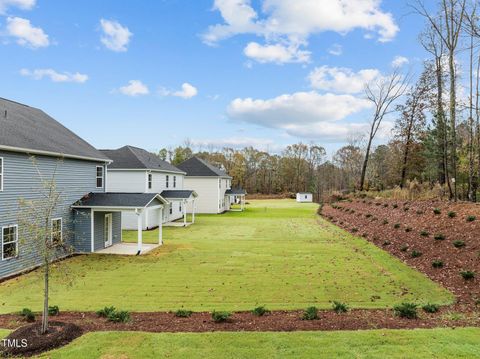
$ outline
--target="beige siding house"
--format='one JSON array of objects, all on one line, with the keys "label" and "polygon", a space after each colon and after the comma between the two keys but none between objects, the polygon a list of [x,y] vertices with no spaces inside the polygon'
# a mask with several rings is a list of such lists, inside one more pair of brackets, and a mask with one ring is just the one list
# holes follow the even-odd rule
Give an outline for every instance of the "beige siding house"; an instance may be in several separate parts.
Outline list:
[{"label": "beige siding house", "polygon": [[[231,182],[232,178],[222,170],[197,157],[193,157],[176,166],[185,173],[184,182],[185,187],[195,191],[198,196],[196,203],[196,211],[199,213],[221,213],[230,210],[231,202],[229,193],[231,189]],[[192,206],[187,207],[189,212],[193,210]]]}]

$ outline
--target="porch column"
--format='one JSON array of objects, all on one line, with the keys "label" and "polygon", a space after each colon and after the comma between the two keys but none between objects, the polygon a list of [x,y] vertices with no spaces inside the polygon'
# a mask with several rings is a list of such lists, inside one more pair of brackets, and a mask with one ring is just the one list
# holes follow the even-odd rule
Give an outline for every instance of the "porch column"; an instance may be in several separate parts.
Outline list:
[{"label": "porch column", "polygon": [[138,253],[139,255],[142,249],[142,212],[137,210],[136,212],[137,216],[137,236],[138,234],[137,241],[137,247]]},{"label": "porch column", "polygon": [[185,228],[187,224],[187,214],[186,205],[186,201],[182,200],[182,208],[184,223]]},{"label": "porch column", "polygon": [[193,199],[192,206],[192,224],[196,223],[195,222],[195,213],[196,205],[196,201],[197,200]]},{"label": "porch column", "polygon": [[159,245],[163,245],[163,208],[162,206],[159,210]]}]

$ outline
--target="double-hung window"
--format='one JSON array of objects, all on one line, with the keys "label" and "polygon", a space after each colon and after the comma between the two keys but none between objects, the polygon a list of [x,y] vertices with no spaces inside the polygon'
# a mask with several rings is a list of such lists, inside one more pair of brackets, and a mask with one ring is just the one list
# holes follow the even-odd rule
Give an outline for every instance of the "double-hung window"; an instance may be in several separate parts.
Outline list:
[{"label": "double-hung window", "polygon": [[3,158],[1,156],[0,158],[0,192],[3,191],[4,174]]},{"label": "double-hung window", "polygon": [[148,175],[148,189],[152,189],[152,175],[150,172]]},{"label": "double-hung window", "polygon": [[104,167],[102,166],[97,166],[96,169],[96,187],[99,188],[103,188],[104,178]]},{"label": "double-hung window", "polygon": [[62,224],[62,218],[54,218],[56,219],[52,219],[51,236],[52,244],[57,245],[59,245],[63,243]]},{"label": "double-hung window", "polygon": [[169,175],[166,175],[166,188],[169,188]]},{"label": "double-hung window", "polygon": [[2,260],[4,260],[16,257],[18,254],[18,225],[11,225],[2,227]]},{"label": "double-hung window", "polygon": [[173,176],[173,188],[176,188],[176,176]]}]

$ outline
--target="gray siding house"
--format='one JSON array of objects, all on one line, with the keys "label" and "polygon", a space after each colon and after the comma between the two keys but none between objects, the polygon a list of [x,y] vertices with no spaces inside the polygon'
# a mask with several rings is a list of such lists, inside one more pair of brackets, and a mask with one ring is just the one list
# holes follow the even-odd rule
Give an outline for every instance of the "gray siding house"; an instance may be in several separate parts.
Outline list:
[{"label": "gray siding house", "polygon": [[[60,195],[59,204],[51,217],[52,235],[61,240],[65,247],[71,248],[67,254],[91,252],[121,242],[121,213],[118,207],[125,206],[139,213],[152,202],[154,196],[148,201],[143,198],[141,202],[133,204],[138,207],[128,207],[133,199],[138,198],[138,194],[131,194],[110,206],[108,202],[114,200],[105,190],[107,167],[111,160],[106,156],[42,111],[19,103],[0,98],[0,278],[12,276],[38,266],[40,259],[31,239],[22,237],[22,228],[19,228],[19,218],[23,210],[20,204],[22,199],[33,200],[41,198],[42,178],[55,178],[56,190]],[[96,193],[106,195],[108,200],[101,206],[82,204],[85,199],[95,197]],[[60,257],[68,252],[59,252]],[[82,206],[77,208],[73,204]]]}]

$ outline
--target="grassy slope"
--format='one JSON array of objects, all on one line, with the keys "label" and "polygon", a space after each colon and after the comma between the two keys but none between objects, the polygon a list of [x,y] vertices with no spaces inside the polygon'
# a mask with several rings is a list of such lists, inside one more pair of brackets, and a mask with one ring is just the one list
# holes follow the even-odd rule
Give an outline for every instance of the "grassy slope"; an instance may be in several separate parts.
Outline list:
[{"label": "grassy slope", "polygon": [[44,357],[53,358],[127,358],[131,359],[138,358],[258,358],[396,358],[480,358],[480,328],[465,328],[463,329],[404,330],[378,330],[350,332],[302,332],[280,333],[233,333],[223,332],[196,334],[181,333],[177,334],[165,333],[160,334],[132,332],[104,332],[88,333],[66,347],[48,353]]},{"label": "grassy slope", "polygon": [[[51,292],[51,303],[60,306],[61,310],[96,310],[106,305],[114,305],[120,308],[135,311],[175,310],[183,306],[193,310],[249,310],[257,304],[266,305],[271,309],[298,309],[314,304],[322,308],[330,307],[329,300],[341,300],[353,307],[376,308],[390,306],[401,301],[448,303],[452,296],[422,275],[362,239],[354,237],[321,219],[315,214],[316,206],[312,204],[297,204],[293,201],[272,201],[253,201],[246,212],[198,216],[196,224],[187,228],[166,228],[164,233],[165,245],[148,255],[137,257],[125,257],[102,255],[93,255],[77,257],[58,264],[67,268],[75,280],[69,287],[59,275],[53,281]],[[16,311],[24,307],[40,310],[41,304],[41,273],[35,272],[0,285],[0,313]],[[145,241],[156,241],[156,231],[145,232]],[[137,233],[125,232],[124,240],[134,239]],[[380,296],[379,300],[371,300],[372,296]]]}]

